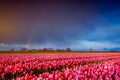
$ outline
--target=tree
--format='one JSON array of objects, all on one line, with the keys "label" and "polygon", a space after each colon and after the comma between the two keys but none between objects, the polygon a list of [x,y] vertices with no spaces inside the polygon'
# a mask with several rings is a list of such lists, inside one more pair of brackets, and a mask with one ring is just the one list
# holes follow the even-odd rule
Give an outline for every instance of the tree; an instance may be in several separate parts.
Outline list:
[{"label": "tree", "polygon": [[35,49],[31,49],[32,52],[38,51]]},{"label": "tree", "polygon": [[92,48],[90,48],[90,52],[92,52]]},{"label": "tree", "polygon": [[71,49],[70,48],[66,48],[66,52],[71,52]]},{"label": "tree", "polygon": [[14,51],[14,48],[13,48],[9,51]]},{"label": "tree", "polygon": [[49,50],[47,48],[43,48],[43,52],[47,52]]},{"label": "tree", "polygon": [[28,51],[28,49],[27,48],[23,48],[19,51]]}]

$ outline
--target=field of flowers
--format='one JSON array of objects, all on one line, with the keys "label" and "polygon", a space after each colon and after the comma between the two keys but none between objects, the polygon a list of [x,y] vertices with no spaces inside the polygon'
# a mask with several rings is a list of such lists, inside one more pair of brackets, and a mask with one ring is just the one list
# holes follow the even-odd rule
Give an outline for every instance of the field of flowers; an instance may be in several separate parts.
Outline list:
[{"label": "field of flowers", "polygon": [[109,53],[103,54],[105,53],[80,54],[72,53],[70,54],[0,54],[0,80],[120,80],[120,53]]}]

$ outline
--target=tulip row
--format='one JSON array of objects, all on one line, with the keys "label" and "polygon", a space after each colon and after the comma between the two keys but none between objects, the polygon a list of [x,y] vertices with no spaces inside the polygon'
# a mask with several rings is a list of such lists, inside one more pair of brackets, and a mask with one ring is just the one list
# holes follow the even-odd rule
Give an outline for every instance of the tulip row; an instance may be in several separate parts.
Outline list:
[{"label": "tulip row", "polygon": [[[40,54],[41,55],[37,54],[32,55],[24,54],[25,55],[17,54],[5,54],[0,56],[1,61],[0,62],[0,79],[6,80],[10,79],[25,80],[30,80],[35,78],[36,79],[40,80],[45,79],[49,79],[48,77],[50,77],[51,79],[49,80],[54,80],[52,79],[58,80],[55,76],[59,77],[59,80],[64,80],[69,79],[62,75],[67,75],[62,73],[64,73],[64,70],[66,74],[67,73],[66,70],[70,70],[70,72],[75,73],[73,69],[77,67],[85,65],[90,66],[94,65],[92,64],[97,64],[103,62],[112,60],[112,61],[120,58],[120,55],[118,54],[97,54],[99,55],[93,54],[61,54],[48,54],[44,55]],[[56,73],[59,73],[59,75],[56,75]],[[48,76],[46,77],[44,76]],[[77,78],[76,80],[78,80]]]},{"label": "tulip row", "polygon": [[17,77],[16,80],[120,80],[120,59],[116,60],[114,60],[106,62],[105,62],[98,64],[93,64],[82,66],[75,66],[72,68],[66,68],[62,71],[54,71],[51,73],[46,72],[42,74],[39,74],[38,76],[26,74],[24,77]]}]

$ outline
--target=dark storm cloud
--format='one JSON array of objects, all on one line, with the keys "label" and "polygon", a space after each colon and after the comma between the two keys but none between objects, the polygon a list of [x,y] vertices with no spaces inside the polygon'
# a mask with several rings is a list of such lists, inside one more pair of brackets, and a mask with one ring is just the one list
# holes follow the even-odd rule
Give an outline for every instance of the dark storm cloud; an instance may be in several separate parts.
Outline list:
[{"label": "dark storm cloud", "polygon": [[[85,5],[85,2],[80,3],[75,2],[73,3],[69,1],[68,3],[66,2],[60,2],[56,1],[56,2],[53,1],[49,3],[50,2],[42,2],[42,4],[39,0],[39,2],[36,1],[32,3],[33,2],[26,2],[22,1],[24,2],[13,2],[7,3],[1,6],[2,8],[1,18],[0,20],[2,21],[1,24],[1,36],[0,34],[1,41],[7,40],[7,42],[12,42],[10,43],[18,42],[22,43],[27,42],[30,36],[32,39],[31,41],[34,43],[38,42],[39,43],[40,43],[47,40],[47,38],[49,42],[49,39],[55,41],[53,40],[60,41],[64,41],[64,39],[77,37],[81,35],[81,33],[87,30],[92,30],[94,27],[94,25],[89,21],[95,10],[92,6],[92,3],[86,3]],[[33,29],[33,28],[35,28],[34,32]],[[3,29],[3,33],[2,31]]]},{"label": "dark storm cloud", "polygon": [[[114,0],[90,0],[79,0],[81,1],[76,0],[72,0],[68,1],[69,0],[59,1],[43,1],[33,0],[27,1],[29,0],[23,1],[18,0],[16,1],[4,1],[0,3],[0,42],[1,46],[5,45],[9,45],[8,47],[12,44],[16,45],[16,44],[21,44],[16,46],[18,47],[25,46],[29,44],[35,44],[42,45],[46,44],[49,48],[49,45],[54,44],[58,46],[64,46],[68,47],[72,45],[78,44],[78,43],[88,48],[91,47],[95,47],[89,45],[94,45],[98,44],[102,47],[109,47],[107,46],[111,44],[110,43],[115,47],[117,42],[119,42],[120,38],[118,37],[119,35],[120,27],[119,29],[120,12],[119,7],[120,9],[119,2],[120,1]],[[115,28],[113,27],[116,26]],[[82,46],[77,46],[80,47]]]}]

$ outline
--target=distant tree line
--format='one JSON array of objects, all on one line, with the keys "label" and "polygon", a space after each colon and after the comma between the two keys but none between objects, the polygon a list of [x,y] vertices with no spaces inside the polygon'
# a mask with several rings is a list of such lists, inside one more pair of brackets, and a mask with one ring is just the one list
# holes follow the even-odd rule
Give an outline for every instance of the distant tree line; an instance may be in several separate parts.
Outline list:
[{"label": "distant tree line", "polygon": [[[71,49],[69,48],[64,49],[66,50],[62,49],[58,49],[46,48],[35,50],[37,49],[30,49],[30,50],[26,48],[23,48],[18,51],[27,52],[71,52]],[[13,49],[9,50],[12,51],[16,51]]]}]

